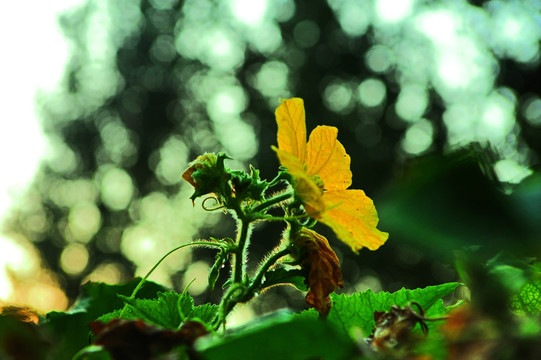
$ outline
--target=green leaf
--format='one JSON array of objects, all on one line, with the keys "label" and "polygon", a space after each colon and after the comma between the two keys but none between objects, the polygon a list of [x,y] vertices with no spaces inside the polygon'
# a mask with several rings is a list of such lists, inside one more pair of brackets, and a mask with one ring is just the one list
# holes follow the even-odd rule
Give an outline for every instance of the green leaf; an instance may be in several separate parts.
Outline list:
[{"label": "green leaf", "polygon": [[307,291],[308,289],[305,283],[305,277],[301,269],[295,269],[277,268],[267,272],[265,275],[265,280],[260,288],[264,289],[271,286],[283,284],[289,284],[295,286],[298,290],[303,291]]},{"label": "green leaf", "polygon": [[[87,313],[91,321],[104,314],[123,307],[124,303],[117,295],[130,296],[133,291],[140,281],[140,278],[136,278],[126,283],[115,285],[105,283],[89,282],[82,286],[78,300],[73,308],[69,313],[74,313],[82,311]],[[146,281],[143,286],[138,292],[137,297],[142,299],[155,298],[158,292],[163,292],[168,291],[168,289],[156,283],[150,281]]]},{"label": "green leaf", "polygon": [[128,305],[121,317],[122,308],[106,314],[98,318],[99,321],[106,322],[120,318],[128,320],[134,320],[138,319],[171,329],[177,329],[181,322],[188,320],[198,320],[208,325],[212,323],[218,312],[219,306],[212,304],[206,304],[195,306],[193,298],[189,293],[179,294],[173,291],[165,293],[158,293],[158,298],[154,299],[131,299],[127,297],[122,297]]},{"label": "green leaf", "polygon": [[522,288],[518,294],[512,296],[510,305],[512,310],[518,313],[526,314],[535,316],[541,314],[541,280],[535,280],[528,283]]},{"label": "green leaf", "polygon": [[157,299],[133,299],[123,296],[120,297],[132,308],[133,314],[139,319],[170,329],[177,329],[182,320],[179,313],[178,302],[179,304],[180,295],[172,290],[167,292],[160,292]]},{"label": "green leaf", "polygon": [[182,318],[184,320],[188,319],[192,313],[194,309],[194,302],[193,298],[189,293],[185,291],[181,296],[179,300],[179,311]]},{"label": "green leaf", "polygon": [[[123,307],[125,303],[116,295],[119,294],[129,296],[140,282],[141,278],[136,278],[126,283],[115,285],[101,283],[89,282],[82,286],[80,294],[74,307],[68,312],[52,312],[48,313],[44,322],[40,325],[50,336],[55,345],[51,352],[51,359],[59,360],[70,359],[82,348],[88,345],[88,341],[90,332],[88,324],[93,321],[104,315],[112,312]],[[155,297],[158,291],[168,291],[165,287],[150,281],[147,281],[138,293],[138,297],[144,298]]]},{"label": "green leaf", "polygon": [[[425,311],[429,315],[434,316],[436,312],[445,312],[442,308],[443,304],[440,299],[453,291],[461,284],[454,282],[435,286],[430,286],[425,288],[410,290],[404,288],[394,293],[383,292],[379,292],[375,294],[370,290],[360,293],[349,295],[344,294],[340,295],[332,294],[333,305],[329,313],[328,321],[336,326],[343,334],[348,334],[351,328],[356,327],[360,328],[365,336],[370,335],[375,325],[374,316],[374,311],[389,311],[392,305],[395,305],[403,307],[411,302],[417,302]],[[434,305],[438,308],[431,309]]]},{"label": "green leaf", "polygon": [[208,278],[209,288],[214,291],[215,284],[220,274],[220,271],[222,267],[226,261],[228,253],[224,250],[220,250],[215,256],[215,261],[209,272]]},{"label": "green leaf", "polygon": [[205,304],[194,307],[193,312],[190,314],[189,319],[198,320],[206,324],[212,324],[212,323],[219,311],[219,306],[214,304]]},{"label": "green leaf", "polygon": [[211,337],[200,339],[196,344],[196,348],[205,360],[226,360],[247,359],[270,360],[292,360],[322,358],[327,360],[352,359],[358,350],[354,343],[348,338],[338,333],[326,322],[314,319],[304,319],[286,315],[257,321],[250,326],[244,328],[223,338]]}]

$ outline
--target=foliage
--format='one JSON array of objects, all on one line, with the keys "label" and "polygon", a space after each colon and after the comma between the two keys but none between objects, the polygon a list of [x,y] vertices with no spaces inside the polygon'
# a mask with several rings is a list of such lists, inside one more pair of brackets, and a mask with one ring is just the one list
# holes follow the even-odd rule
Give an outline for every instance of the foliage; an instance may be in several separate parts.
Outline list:
[{"label": "foliage", "polygon": [[[337,128],[317,126],[306,143],[303,101],[296,98],[282,101],[276,112],[278,127],[278,148],[274,148],[283,167],[272,181],[261,180],[258,169],[250,167],[250,172],[229,169],[225,163],[229,158],[225,153],[201,155],[190,164],[181,177],[195,188],[191,201],[204,197],[202,205],[206,211],[222,210],[232,215],[237,224],[236,236],[217,239],[199,240],[183,244],[166,253],[144,277],[124,284],[86,283],[74,308],[67,312],[51,312],[39,322],[24,311],[6,309],[0,319],[0,355],[29,358],[64,359],[152,359],[162,357],[174,359],[355,359],[424,357],[429,358],[459,358],[463,355],[484,359],[499,357],[532,357],[540,352],[539,294],[540,267],[536,260],[520,260],[504,252],[486,260],[475,246],[456,253],[456,268],[471,293],[471,301],[452,301],[455,290],[464,284],[456,282],[391,292],[368,290],[351,294],[335,294],[336,289],[344,286],[339,258],[326,238],[313,229],[318,221],[328,225],[339,239],[357,253],[363,247],[374,251],[385,243],[389,235],[377,229],[379,219],[373,202],[360,190],[351,190],[350,157],[337,139]],[[229,263],[231,271],[223,286],[223,296],[218,304],[206,303],[197,305],[187,289],[179,293],[147,280],[164,259],[174,252],[192,246],[218,250],[207,279],[212,288],[223,274],[222,265]],[[306,293],[306,304],[311,309],[298,313],[280,312],[253,320],[240,328],[228,328],[228,317],[238,304],[248,302],[270,286],[289,284]],[[248,269],[250,255],[248,249],[255,222],[284,222],[283,238],[259,263],[255,269]],[[32,348],[20,350],[21,343],[34,344]],[[215,202],[212,207],[207,206],[208,200]]]}]

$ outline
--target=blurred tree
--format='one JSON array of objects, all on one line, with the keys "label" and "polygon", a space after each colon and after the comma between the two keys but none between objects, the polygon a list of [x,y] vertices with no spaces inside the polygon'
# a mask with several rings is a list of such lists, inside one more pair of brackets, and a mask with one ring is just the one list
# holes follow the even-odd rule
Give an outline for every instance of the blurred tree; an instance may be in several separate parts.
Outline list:
[{"label": "blurred tree", "polygon": [[[22,210],[11,227],[35,242],[52,270],[63,275],[65,292],[73,299],[83,278],[101,273],[108,282],[127,278],[137,268],[144,272],[165,251],[194,237],[224,234],[228,227],[192,208],[188,199],[189,189],[178,181],[188,162],[201,152],[224,151],[233,156],[232,167],[246,167],[249,162],[260,168],[263,177],[272,178],[279,164],[269,146],[276,143],[273,112],[280,99],[295,96],[305,98],[308,127],[324,124],[338,126],[340,140],[352,156],[353,187],[363,189],[377,201],[378,194],[409,159],[433,153],[440,155],[473,142],[482,142],[492,157],[482,163],[496,173],[495,178],[479,180],[480,172],[468,166],[467,171],[442,157],[417,171],[422,181],[408,184],[404,190],[391,184],[380,209],[383,231],[387,223],[392,231],[388,244],[376,253],[362,253],[357,258],[341,247],[346,284],[361,286],[380,283],[388,290],[396,286],[420,286],[453,279],[454,273],[446,268],[446,259],[435,259],[425,251],[437,235],[450,241],[444,251],[470,243],[466,235],[463,243],[454,244],[447,225],[463,221],[463,207],[471,208],[465,233],[478,234],[474,217],[481,216],[486,227],[507,215],[494,209],[494,203],[470,198],[447,206],[461,194],[480,193],[498,203],[503,182],[518,183],[539,160],[541,139],[541,109],[539,71],[540,5],[534,1],[454,1],[430,3],[392,0],[307,2],[287,0],[249,1],[174,0],[110,1],[89,0],[82,6],[62,16],[61,25],[73,48],[63,85],[55,93],[39,94],[44,128],[50,137],[53,154],[39,174],[29,200],[37,205]],[[164,282],[171,274],[181,274],[195,258],[187,254],[158,274]],[[263,252],[259,245],[278,240],[280,229],[269,226],[269,231],[259,235],[252,251]],[[452,187],[445,201],[421,208]],[[31,214],[43,216],[44,226],[32,226]],[[412,214],[429,214],[430,229]],[[426,183],[425,172],[441,174]],[[418,203],[407,199],[408,191],[415,192]],[[404,225],[407,210],[414,210]]]}]

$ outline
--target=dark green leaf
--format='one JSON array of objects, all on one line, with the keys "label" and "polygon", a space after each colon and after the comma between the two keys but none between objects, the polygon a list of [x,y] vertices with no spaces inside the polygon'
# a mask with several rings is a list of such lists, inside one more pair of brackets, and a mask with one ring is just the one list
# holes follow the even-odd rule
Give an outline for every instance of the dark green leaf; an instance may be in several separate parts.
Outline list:
[{"label": "dark green leaf", "polygon": [[357,349],[350,339],[339,334],[326,322],[314,319],[305,319],[288,316],[283,316],[276,318],[272,318],[257,322],[252,326],[243,329],[224,338],[215,338],[201,339],[196,345],[204,359],[211,360],[228,360],[247,359],[270,360],[298,360],[323,358],[327,360],[340,359],[352,359]]},{"label": "dark green leaf", "polygon": [[[136,278],[126,283],[115,285],[101,283],[89,282],[82,286],[80,295],[76,304],[69,313],[83,311],[87,312],[89,317],[93,320],[104,314],[123,307],[124,303],[117,295],[129,296],[140,282],[141,278]],[[137,294],[137,298],[147,299],[156,297],[158,292],[163,292],[168,291],[168,289],[156,283],[147,280]]]},{"label": "dark green leaf", "polygon": [[0,359],[23,359],[34,360],[44,359],[43,354],[52,347],[48,340],[42,333],[38,331],[38,327],[33,323],[22,322],[13,316],[0,315]]},{"label": "dark green leaf", "polygon": [[[68,313],[60,312],[52,312],[48,313],[46,319],[40,326],[49,333],[55,344],[54,348],[51,353],[51,359],[59,360],[66,359],[70,359],[82,348],[88,345],[90,331],[88,324],[102,316],[122,308],[124,303],[117,294],[129,296],[140,282],[141,278],[136,278],[126,283],[117,285],[89,282],[82,286],[80,294],[75,306]],[[151,281],[147,281],[137,294],[138,298],[149,298],[157,296],[157,291],[168,291],[164,287]]]}]

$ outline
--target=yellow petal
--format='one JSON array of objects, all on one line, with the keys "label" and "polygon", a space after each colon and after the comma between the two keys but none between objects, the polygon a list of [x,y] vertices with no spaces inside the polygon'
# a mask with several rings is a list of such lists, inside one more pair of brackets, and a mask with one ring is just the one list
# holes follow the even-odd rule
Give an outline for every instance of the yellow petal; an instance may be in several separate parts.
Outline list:
[{"label": "yellow petal", "polygon": [[382,232],[376,228],[379,219],[372,200],[361,190],[342,190],[340,191],[329,191],[324,193],[323,198],[324,202],[328,209],[321,216],[320,221],[331,228],[335,233],[339,239],[348,245],[356,252],[363,247],[373,250],[377,249],[388,239],[388,233]]},{"label": "yellow petal", "polygon": [[299,98],[293,98],[288,100],[282,100],[282,103],[278,107],[275,112],[276,119],[278,126],[277,140],[279,149],[293,155],[299,159],[302,164],[304,162],[306,146],[306,135],[305,112],[303,102],[303,100]]},{"label": "yellow petal", "polygon": [[305,162],[307,167],[306,172],[311,176],[318,175],[323,182],[325,190],[345,190],[351,185],[352,179],[352,174],[350,170],[350,166],[351,160],[344,147],[337,139],[337,135],[338,131],[336,127],[324,126],[318,126],[311,133],[306,149],[306,155]]},{"label": "yellow petal", "polygon": [[325,204],[322,199],[323,194],[323,190],[319,188],[314,180],[307,175],[304,169],[304,166],[296,156],[272,146],[272,148],[277,154],[281,165],[287,168],[289,173],[294,177],[295,181],[294,186],[296,194],[302,199],[306,207],[308,215],[317,219],[319,212],[325,211]]}]

